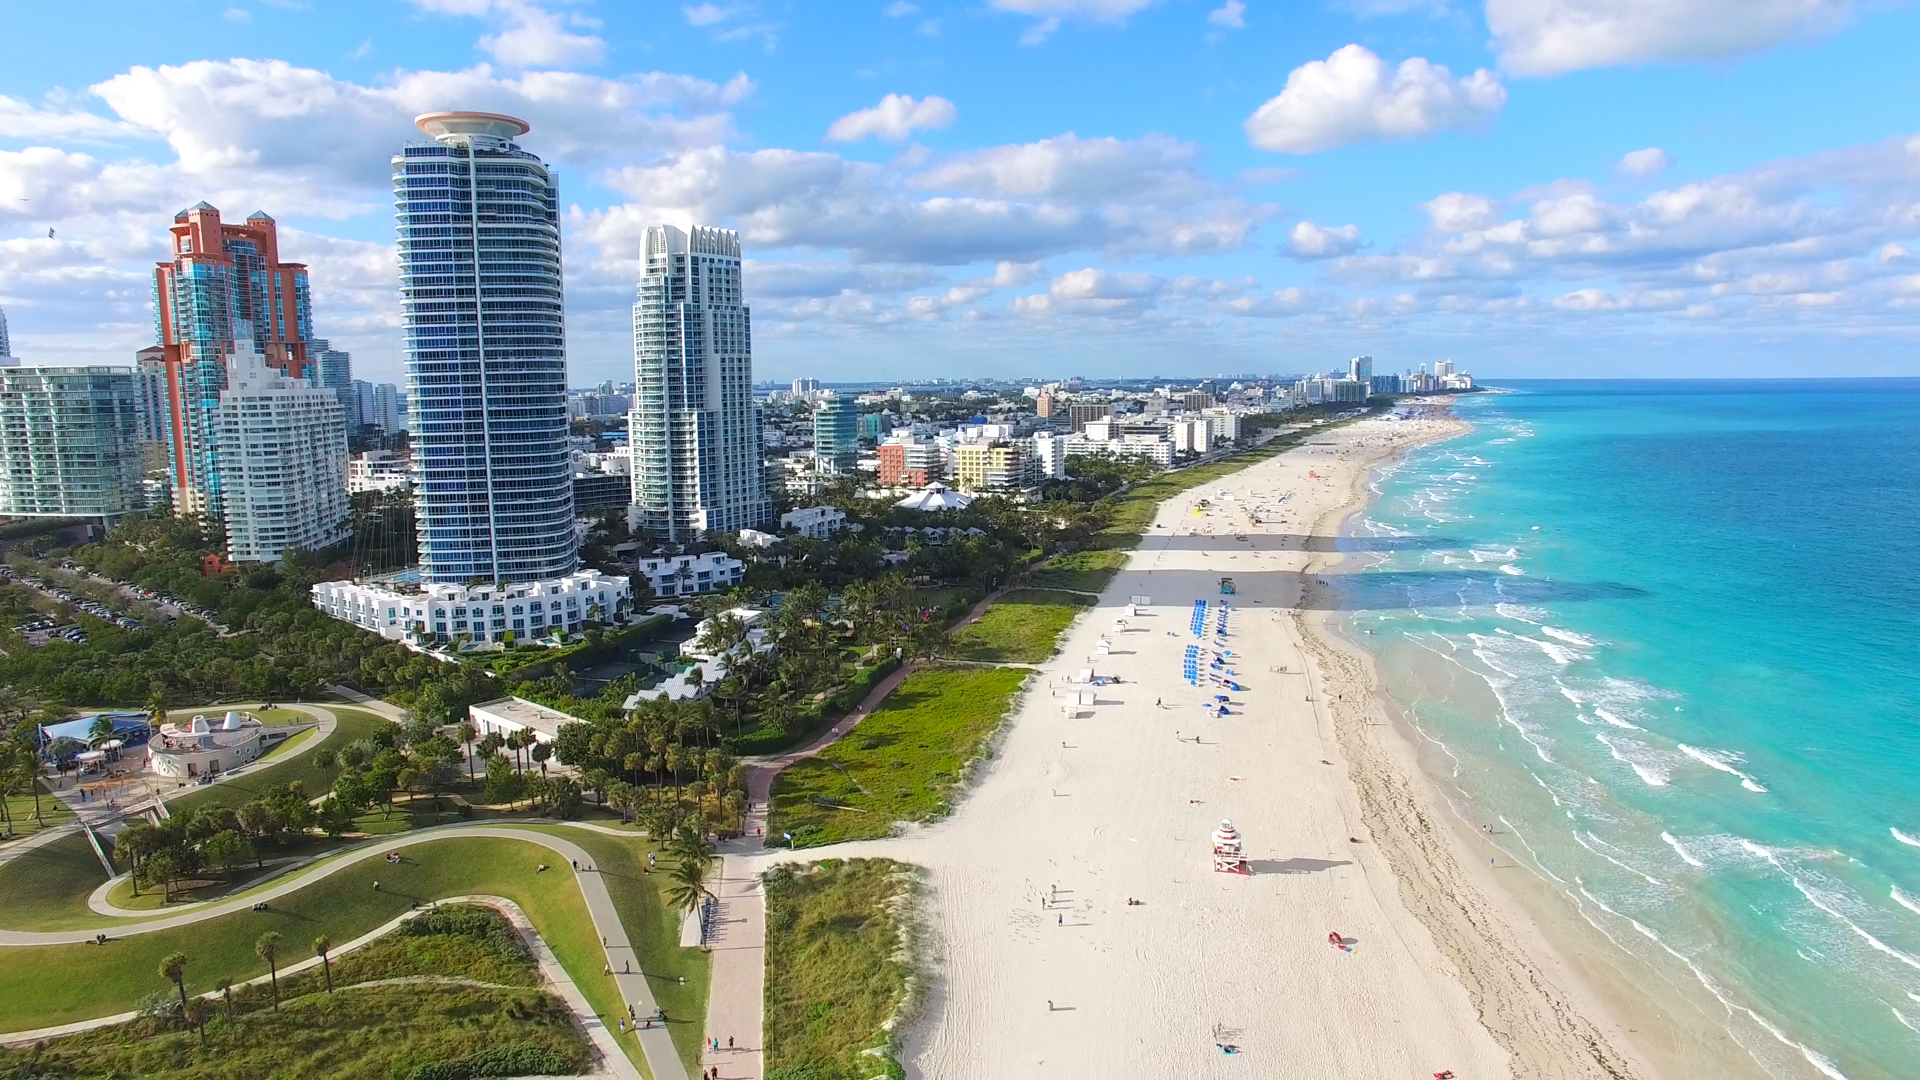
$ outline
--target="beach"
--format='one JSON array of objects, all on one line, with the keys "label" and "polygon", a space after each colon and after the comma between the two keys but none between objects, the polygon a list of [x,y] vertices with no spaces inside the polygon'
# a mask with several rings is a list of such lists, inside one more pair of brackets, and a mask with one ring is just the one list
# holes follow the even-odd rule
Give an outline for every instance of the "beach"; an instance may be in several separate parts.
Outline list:
[{"label": "beach", "polygon": [[[1511,1076],[1610,1077],[1653,1075],[1629,1050],[1621,1027],[1507,898],[1481,887],[1462,867],[1463,849],[1382,706],[1366,661],[1328,625],[1339,598],[1320,576],[1339,558],[1338,528],[1365,503],[1370,470],[1411,447],[1458,433],[1461,424],[1436,409],[1413,419],[1371,418],[1309,436],[1303,445],[1165,502],[1126,567],[1037,672],[953,816],[892,839],[766,856],[778,860],[882,855],[924,866],[929,888],[922,939],[928,978],[906,1041],[910,1073],[929,1077],[1092,1076]],[[1228,818],[1244,837],[1251,875],[1215,873],[1208,838]],[[1204,674],[1225,600],[1224,668],[1240,690],[1211,686]],[[1065,709],[1087,668],[1106,681],[1073,716]],[[1182,677],[1187,646],[1201,646],[1201,686]],[[1195,601],[1207,600],[1202,637],[1191,632]],[[1222,692],[1229,715],[1212,716],[1200,706]]]}]

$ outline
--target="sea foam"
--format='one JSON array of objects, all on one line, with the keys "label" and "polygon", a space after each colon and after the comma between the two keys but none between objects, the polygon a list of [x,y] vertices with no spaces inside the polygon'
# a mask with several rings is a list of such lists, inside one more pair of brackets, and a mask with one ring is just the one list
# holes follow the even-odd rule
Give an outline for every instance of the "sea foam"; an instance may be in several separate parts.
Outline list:
[{"label": "sea foam", "polygon": [[1613,713],[1597,705],[1594,709],[1595,714],[1608,723],[1615,726],[1631,730],[1643,730],[1638,726],[1619,717]]},{"label": "sea foam", "polygon": [[1671,769],[1649,755],[1649,747],[1632,740],[1616,740],[1603,733],[1597,733],[1594,738],[1609,748],[1612,758],[1629,766],[1647,786],[1660,787],[1668,786],[1671,781]]},{"label": "sea foam", "polygon": [[1912,836],[1906,834],[1897,828],[1891,828],[1890,830],[1894,838],[1903,843],[1911,846],[1920,847],[1920,840]]},{"label": "sea foam", "polygon": [[1780,861],[1772,850],[1743,839],[1742,844],[1752,853],[1763,858],[1785,876],[1810,904],[1839,921],[1873,948],[1919,971],[1920,959],[1885,943],[1838,910],[1836,898],[1824,891],[1811,887]]},{"label": "sea foam", "polygon": [[1704,868],[1705,863],[1694,856],[1682,845],[1680,841],[1669,833],[1662,831],[1661,837],[1675,852],[1684,862],[1697,868]]},{"label": "sea foam", "polygon": [[1577,633],[1550,626],[1542,626],[1542,633],[1567,643],[1584,647],[1596,647],[1600,645],[1599,641],[1584,636]]},{"label": "sea foam", "polygon": [[1740,778],[1743,787],[1753,792],[1764,793],[1768,790],[1751,776],[1734,766],[1745,761],[1742,756],[1731,752],[1700,749],[1683,743],[1678,745],[1678,749],[1692,758],[1717,770],[1725,772]]},{"label": "sea foam", "polygon": [[1920,902],[1904,893],[1897,885],[1891,888],[1891,898],[1897,903],[1916,914],[1920,914]]}]

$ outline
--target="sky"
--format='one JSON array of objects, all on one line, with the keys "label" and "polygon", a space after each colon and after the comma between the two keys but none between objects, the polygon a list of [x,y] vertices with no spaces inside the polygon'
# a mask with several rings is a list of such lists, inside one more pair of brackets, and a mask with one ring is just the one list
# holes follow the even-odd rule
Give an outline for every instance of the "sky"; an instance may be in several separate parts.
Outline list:
[{"label": "sky", "polygon": [[745,0],[232,0],[7,2],[0,82],[0,293],[17,355],[35,362],[122,362],[153,339],[150,277],[174,213],[204,198],[233,220],[262,209],[281,223],[283,256],[310,264],[316,333],[354,352],[356,377],[403,381],[390,163],[424,111],[471,108],[523,116],[533,128],[520,142],[560,172],[571,384],[631,378],[630,313],[642,231],[655,221],[741,231],[758,378],[872,382],[939,377],[1170,377],[1325,370],[1365,354],[1384,372],[1445,359],[1487,377],[1920,375],[1913,320],[1920,303],[1920,5],[1889,0]]}]

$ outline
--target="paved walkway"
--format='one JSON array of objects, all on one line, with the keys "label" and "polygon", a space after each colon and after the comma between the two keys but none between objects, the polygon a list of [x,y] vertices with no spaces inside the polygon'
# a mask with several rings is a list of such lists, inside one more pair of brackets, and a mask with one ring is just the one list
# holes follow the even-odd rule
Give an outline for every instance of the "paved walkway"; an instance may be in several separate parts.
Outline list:
[{"label": "paved walkway", "polygon": [[[409,833],[370,843],[298,877],[240,898],[149,921],[92,930],[52,932],[0,931],[0,947],[47,945],[91,942],[102,929],[117,938],[182,926],[251,908],[253,904],[291,893],[331,874],[386,852],[442,839],[462,837],[498,837],[531,843],[554,851],[558,857],[583,867],[576,877],[592,921],[604,941],[607,966],[624,1002],[630,1003],[636,1015],[652,1015],[658,1007],[644,974],[637,969],[635,953],[603,880],[590,869],[594,858],[576,843],[545,833],[498,826],[455,824]],[[664,1026],[639,1031],[638,1039],[654,1080],[687,1080],[688,1075]]]},{"label": "paved walkway", "polygon": [[336,684],[328,687],[331,692],[356,706],[384,717],[396,723],[404,723],[407,718],[405,711],[381,699],[370,697],[348,687]]}]

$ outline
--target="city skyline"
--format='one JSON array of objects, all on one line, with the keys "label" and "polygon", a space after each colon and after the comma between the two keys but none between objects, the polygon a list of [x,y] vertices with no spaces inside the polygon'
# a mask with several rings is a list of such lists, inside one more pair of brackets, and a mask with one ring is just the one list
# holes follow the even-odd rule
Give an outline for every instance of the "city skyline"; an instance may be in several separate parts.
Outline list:
[{"label": "city skyline", "polygon": [[[1663,20],[1639,19],[1625,0],[1353,0],[1287,7],[1236,0],[991,0],[986,6],[901,2],[812,12],[771,4],[348,3],[319,8],[238,0],[175,12],[130,10],[81,55],[57,47],[62,15],[30,10],[16,17],[14,62],[0,83],[0,303],[14,314],[14,351],[54,363],[104,362],[139,347],[150,312],[138,269],[165,252],[159,217],[201,200],[278,217],[289,258],[311,263],[321,326],[371,380],[399,381],[405,344],[380,158],[421,111],[494,108],[534,122],[527,146],[565,175],[566,319],[573,383],[620,379],[628,362],[627,309],[646,223],[706,224],[743,232],[745,298],[761,312],[761,377],[859,381],[907,365],[929,376],[1315,371],[1362,352],[1395,371],[1453,356],[1488,376],[1909,374],[1907,307],[1916,288],[1912,96],[1898,43],[1920,27],[1920,11],[1817,0],[1724,18],[1727,0],[1672,0]],[[1139,94],[1128,71],[1181,71]],[[1564,30],[1575,9],[1595,25],[1587,38]]]}]

